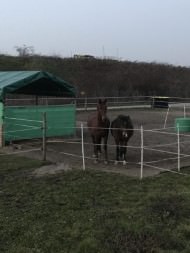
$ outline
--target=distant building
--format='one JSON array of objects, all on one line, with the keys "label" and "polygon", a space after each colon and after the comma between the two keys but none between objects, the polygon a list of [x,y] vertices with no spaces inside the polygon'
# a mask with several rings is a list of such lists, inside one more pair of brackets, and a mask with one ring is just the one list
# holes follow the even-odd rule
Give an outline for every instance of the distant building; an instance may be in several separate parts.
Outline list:
[{"label": "distant building", "polygon": [[95,57],[91,55],[84,55],[74,54],[74,58],[81,59],[94,59]]}]

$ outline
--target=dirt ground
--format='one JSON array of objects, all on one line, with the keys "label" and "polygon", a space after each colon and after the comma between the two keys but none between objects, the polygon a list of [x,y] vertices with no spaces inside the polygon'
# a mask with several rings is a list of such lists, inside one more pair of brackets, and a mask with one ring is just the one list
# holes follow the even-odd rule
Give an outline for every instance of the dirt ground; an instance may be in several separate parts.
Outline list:
[{"label": "dirt ground", "polygon": [[[66,169],[79,168],[79,169],[83,168],[81,136],[81,131],[80,127],[82,122],[84,125],[84,135],[85,169],[93,169],[124,174],[126,175],[140,177],[141,169],[141,135],[140,130],[142,125],[143,129],[144,151],[143,162],[143,177],[156,175],[160,172],[177,168],[178,163],[177,156],[178,147],[177,142],[177,137],[175,127],[175,118],[179,117],[183,117],[183,108],[171,108],[168,115],[165,129],[163,129],[165,124],[167,109],[135,108],[128,109],[112,110],[108,110],[108,116],[111,121],[119,114],[130,115],[135,129],[134,134],[128,143],[127,158],[127,166],[120,163],[117,165],[114,164],[115,156],[115,149],[113,137],[109,134],[108,145],[109,162],[106,166],[102,158],[97,165],[92,158],[93,150],[92,142],[86,127],[86,121],[91,111],[83,112],[77,112],[77,126],[76,135],[72,138],[52,138],[48,140],[47,149],[47,159],[56,164],[44,168],[49,172],[53,170],[57,171]],[[188,143],[190,140],[190,134],[188,137],[188,133],[180,134],[180,150],[181,154],[190,155],[190,146]],[[39,147],[39,142],[34,142],[21,143],[21,150]],[[41,151],[26,153],[25,155],[39,159],[42,157]],[[189,157],[184,157],[180,159],[181,167],[190,165]],[[43,167],[39,172],[43,175]]]}]

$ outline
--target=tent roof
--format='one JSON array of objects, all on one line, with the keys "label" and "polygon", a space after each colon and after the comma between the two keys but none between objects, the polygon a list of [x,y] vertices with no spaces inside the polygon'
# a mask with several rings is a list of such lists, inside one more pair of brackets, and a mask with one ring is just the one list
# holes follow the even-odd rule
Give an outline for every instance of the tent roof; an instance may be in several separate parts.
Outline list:
[{"label": "tent roof", "polygon": [[76,91],[74,87],[60,78],[57,77],[47,72],[39,71],[0,71],[0,100],[3,100],[5,94],[10,93],[31,95],[46,96],[56,96],[69,97],[73,97],[76,95]]}]

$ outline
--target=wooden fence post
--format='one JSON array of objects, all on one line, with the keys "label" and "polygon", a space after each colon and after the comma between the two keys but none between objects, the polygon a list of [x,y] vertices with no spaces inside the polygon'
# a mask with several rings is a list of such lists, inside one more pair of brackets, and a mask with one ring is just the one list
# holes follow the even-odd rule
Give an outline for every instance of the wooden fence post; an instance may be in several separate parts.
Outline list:
[{"label": "wooden fence post", "polygon": [[82,151],[82,156],[83,166],[83,170],[85,170],[85,160],[84,145],[84,130],[83,123],[81,123],[81,137]]},{"label": "wooden fence post", "polygon": [[43,157],[42,156],[44,162],[45,160],[46,162],[46,153],[47,151],[46,142],[47,126],[46,112],[43,113],[43,114],[42,133],[42,147],[43,155],[42,153]]},{"label": "wooden fence post", "polygon": [[4,111],[3,107],[4,109],[3,102],[0,102],[0,148],[4,146],[4,140],[3,125],[3,116]]}]

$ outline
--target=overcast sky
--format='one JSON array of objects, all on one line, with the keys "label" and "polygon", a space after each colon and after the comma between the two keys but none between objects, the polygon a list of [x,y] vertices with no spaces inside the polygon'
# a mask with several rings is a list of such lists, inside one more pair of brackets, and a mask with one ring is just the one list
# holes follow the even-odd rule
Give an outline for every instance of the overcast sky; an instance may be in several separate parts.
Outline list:
[{"label": "overcast sky", "polygon": [[165,63],[186,66],[190,66],[190,0],[0,0],[0,53],[16,55],[16,51],[15,46],[20,46],[25,45],[34,47],[35,53],[46,55],[58,55],[62,57],[69,57],[75,54],[87,54],[99,57],[115,57],[124,60]]}]

